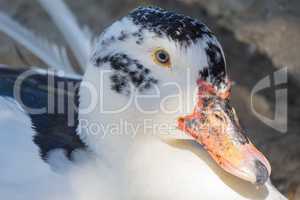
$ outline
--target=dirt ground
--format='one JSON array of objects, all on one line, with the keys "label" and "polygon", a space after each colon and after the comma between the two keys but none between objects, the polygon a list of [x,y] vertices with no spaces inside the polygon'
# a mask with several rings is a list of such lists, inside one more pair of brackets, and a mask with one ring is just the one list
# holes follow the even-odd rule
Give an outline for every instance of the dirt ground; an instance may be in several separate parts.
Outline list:
[{"label": "dirt ground", "polygon": [[[197,18],[204,22],[215,32],[224,48],[230,76],[235,83],[233,90],[233,103],[249,136],[265,154],[270,160],[272,167],[272,181],[280,191],[286,194],[300,183],[300,102],[300,79],[298,75],[300,46],[296,44],[299,40],[292,35],[300,36],[300,29],[297,33],[300,26],[285,30],[284,34],[277,36],[276,28],[280,25],[262,19],[260,6],[266,6],[257,4],[255,0],[248,1],[231,0],[231,8],[220,9],[225,6],[217,1],[211,1],[215,4],[204,5],[202,0],[180,0],[176,1],[170,0],[134,1],[129,0],[117,1],[103,0],[99,1],[95,0],[66,0],[78,17],[81,24],[87,24],[98,34],[110,23],[127,13],[136,6],[152,4],[177,11]],[[288,70],[288,83],[279,87],[288,89],[288,132],[283,134],[271,128],[258,119],[251,109],[250,93],[253,88],[261,79],[272,74],[284,65],[292,66]],[[34,0],[0,0],[0,10],[4,11],[29,28],[53,41],[64,43],[61,36],[42,10]],[[256,111],[264,116],[273,117],[275,106],[275,91],[278,87],[273,86],[258,93],[254,99],[254,106]],[[19,59],[16,52],[16,44],[0,32],[0,63],[16,66],[25,66],[24,62]],[[278,23],[288,26],[293,25],[289,19],[296,23],[300,14],[300,10],[295,9],[287,11],[292,17],[286,14],[281,19],[277,11],[273,18],[278,19]],[[23,48],[18,46],[27,59],[29,65],[44,66],[41,62]],[[258,25],[254,26],[251,22],[255,19]],[[275,40],[266,39],[267,34]],[[246,25],[246,23],[252,24],[252,28]],[[289,41],[288,45],[285,40]]]}]

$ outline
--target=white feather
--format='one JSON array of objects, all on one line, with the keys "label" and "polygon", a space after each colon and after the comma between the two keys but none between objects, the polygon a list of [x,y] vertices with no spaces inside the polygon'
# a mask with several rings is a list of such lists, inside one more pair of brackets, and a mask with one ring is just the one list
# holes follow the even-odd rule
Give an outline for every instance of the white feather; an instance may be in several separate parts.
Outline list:
[{"label": "white feather", "polygon": [[36,133],[31,127],[31,122],[29,117],[16,101],[10,98],[0,97],[0,156],[0,193],[1,199],[18,200],[28,199],[33,200],[98,200],[102,199],[107,200],[115,200],[122,199],[114,190],[119,184],[119,179],[111,169],[105,165],[106,163],[101,160],[96,158],[88,152],[80,151],[73,152],[73,162],[69,161],[62,150],[58,149],[51,152],[48,156],[49,165],[41,159],[38,146],[34,143],[33,138]]},{"label": "white feather", "polygon": [[39,0],[41,6],[45,9],[61,32],[64,36],[80,65],[83,71],[84,71],[88,62],[90,52],[91,52],[92,33],[86,26],[85,29],[81,29],[78,24],[75,17],[68,7],[65,4],[62,0]]},{"label": "white feather", "polygon": [[36,35],[15,21],[4,13],[0,12],[0,31],[12,38],[16,41],[21,44],[29,50],[43,61],[51,68],[58,70],[63,70],[72,74],[76,74],[73,67],[71,65],[67,55],[66,48],[60,47],[55,44],[49,42],[49,41],[36,36]]}]

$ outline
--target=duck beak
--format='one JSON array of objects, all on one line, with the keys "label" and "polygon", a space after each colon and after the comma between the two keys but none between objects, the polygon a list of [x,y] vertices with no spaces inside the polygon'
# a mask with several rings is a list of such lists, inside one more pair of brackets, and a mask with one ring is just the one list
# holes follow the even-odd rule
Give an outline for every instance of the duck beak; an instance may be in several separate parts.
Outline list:
[{"label": "duck beak", "polygon": [[219,166],[229,173],[252,183],[262,185],[268,180],[271,172],[271,168],[268,161],[261,152],[256,149],[256,148],[245,135],[244,131],[241,127],[234,109],[230,106],[228,98],[223,98],[218,95],[209,93],[205,93],[205,95],[199,95],[199,99],[192,114],[185,117],[179,118],[178,123],[179,128],[186,133],[191,136],[200,144],[204,147],[204,148],[216,162]]}]

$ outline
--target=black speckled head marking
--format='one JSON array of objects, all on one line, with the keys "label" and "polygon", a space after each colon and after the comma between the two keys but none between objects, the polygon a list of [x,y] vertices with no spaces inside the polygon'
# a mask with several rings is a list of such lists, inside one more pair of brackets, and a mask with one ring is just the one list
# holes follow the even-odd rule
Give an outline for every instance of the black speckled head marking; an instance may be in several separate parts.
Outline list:
[{"label": "black speckled head marking", "polygon": [[[221,47],[213,33],[209,30],[207,26],[199,21],[189,17],[169,11],[158,8],[150,7],[139,7],[131,12],[127,17],[123,18],[120,22],[124,21],[128,23],[128,20],[137,26],[132,30],[128,28],[120,26],[120,30],[112,33],[106,37],[101,42],[101,49],[99,48],[95,53],[93,59],[95,66],[99,66],[104,62],[110,62],[116,71],[121,72],[116,68],[121,68],[122,74],[118,73],[111,78],[115,85],[114,89],[119,92],[128,87],[127,83],[131,80],[136,87],[140,87],[139,78],[133,76],[131,71],[131,75],[125,71],[128,67],[124,67],[126,64],[119,62],[121,53],[99,58],[100,51],[109,48],[109,46],[118,42],[128,42],[128,39],[133,39],[137,45],[143,45],[146,37],[146,32],[154,33],[154,38],[168,38],[170,42],[175,42],[179,44],[178,46],[183,47],[183,49],[192,48],[192,44],[198,45],[202,45],[206,56],[207,62],[207,66],[199,66],[199,79],[209,82],[219,88],[226,86],[226,72],[225,59],[223,55]],[[126,58],[121,58],[131,63],[129,65],[135,66],[138,64],[137,60]],[[127,77],[134,77],[130,79]]]},{"label": "black speckled head marking", "polygon": [[104,63],[109,63],[114,72],[112,76],[110,77],[112,85],[111,86],[114,91],[124,94],[129,95],[131,89],[131,85],[138,89],[139,91],[143,91],[150,88],[159,81],[153,77],[150,70],[146,68],[136,60],[129,57],[125,54],[117,53],[118,54],[109,55],[102,58],[98,58],[94,59],[94,66],[100,66]]},{"label": "black speckled head marking", "polygon": [[208,29],[206,25],[194,19],[177,13],[164,10],[160,8],[148,7],[140,7],[132,11],[129,15],[135,24],[140,26],[144,29],[154,32],[159,36],[161,35],[165,35],[171,38],[171,39],[180,43],[183,45],[187,45],[200,39],[205,35],[210,38],[212,36],[212,32]]},{"label": "black speckled head marking", "polygon": [[116,36],[114,35],[104,40],[102,40],[101,44],[104,49],[107,45],[108,46],[117,41],[125,41],[129,38],[130,34],[124,31],[122,31],[117,35]]},{"label": "black speckled head marking", "polygon": [[132,33],[132,36],[136,38],[136,44],[141,45],[143,42],[144,40],[143,31],[140,27],[139,31]]},{"label": "black speckled head marking", "polygon": [[210,42],[207,43],[208,47],[205,50],[207,55],[208,63],[208,73],[210,76],[210,81],[215,85],[220,85],[220,84],[225,82],[226,75],[226,71],[225,60],[222,53],[221,48],[216,45]]},{"label": "black speckled head marking", "polygon": [[214,34],[210,31],[206,25],[192,18],[183,15],[157,8],[150,7],[146,8],[140,7],[130,13],[129,17],[130,16],[135,24],[140,26],[145,30],[151,31],[157,34],[158,36],[165,35],[175,41],[188,48],[191,43],[195,43],[200,40],[204,40],[207,44],[205,51],[207,56],[208,66],[204,66],[204,68],[200,72],[200,79],[206,80],[219,87],[223,84],[225,84],[226,74],[225,58],[223,56],[221,48],[217,42]]}]

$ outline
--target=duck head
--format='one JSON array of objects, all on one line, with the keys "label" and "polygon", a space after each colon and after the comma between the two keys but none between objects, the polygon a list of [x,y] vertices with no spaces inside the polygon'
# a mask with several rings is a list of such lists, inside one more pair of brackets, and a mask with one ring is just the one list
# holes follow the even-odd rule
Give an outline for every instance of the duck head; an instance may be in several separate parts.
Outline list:
[{"label": "duck head", "polygon": [[[226,72],[225,59],[221,46],[212,32],[202,23],[189,17],[157,8],[138,8],[106,29],[96,44],[80,89],[80,119],[87,119],[92,123],[96,121],[106,125],[119,122],[120,119],[128,119],[138,123],[151,118],[155,124],[175,125],[183,134],[187,134],[203,146],[220,167],[232,174],[245,180],[258,184],[264,184],[270,176],[271,169],[267,159],[254,146],[247,137],[239,122],[236,112],[229,102],[231,85]],[[81,138],[93,149],[102,148],[110,148],[114,152],[120,142],[124,142],[123,137],[113,137],[107,136],[108,140],[101,143],[98,134],[90,134],[85,131],[79,131]],[[145,127],[141,122],[139,133],[146,134]],[[101,140],[104,131],[110,132],[106,129],[102,129]],[[163,130],[156,130],[155,134]],[[177,130],[171,129],[170,133]]]}]

